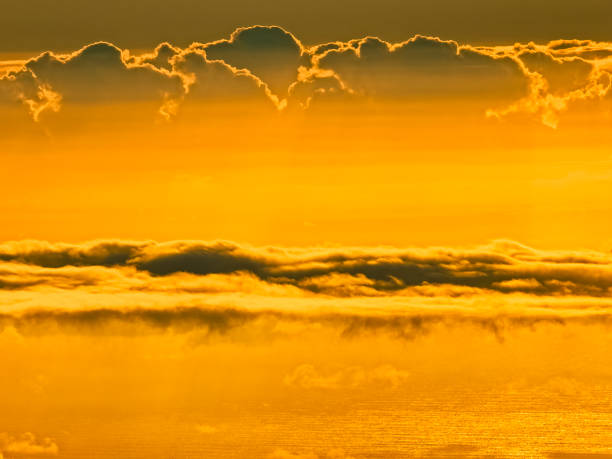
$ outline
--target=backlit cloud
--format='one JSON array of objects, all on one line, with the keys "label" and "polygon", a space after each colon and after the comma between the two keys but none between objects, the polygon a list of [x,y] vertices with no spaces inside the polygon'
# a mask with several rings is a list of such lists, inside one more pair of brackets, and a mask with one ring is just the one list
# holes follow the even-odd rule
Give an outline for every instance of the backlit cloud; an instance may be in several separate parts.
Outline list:
[{"label": "backlit cloud", "polygon": [[422,99],[446,97],[472,97],[483,102],[488,98],[496,100],[512,100],[525,94],[527,90],[527,81],[518,62],[508,57],[499,57],[474,48],[464,47],[453,41],[445,41],[434,37],[416,36],[405,42],[392,44],[375,37],[370,37],[349,42],[339,49],[331,49],[320,55],[315,56],[314,60],[319,68],[333,70],[353,89],[371,96],[386,99]]},{"label": "backlit cloud", "polygon": [[169,119],[180,112],[182,105],[191,101],[229,104],[239,102],[246,104],[259,101],[281,110],[288,106],[309,108],[313,102],[360,100],[402,106],[409,112],[411,104],[425,102],[439,106],[439,110],[467,110],[484,118],[485,114],[500,118],[510,115],[528,115],[556,128],[560,115],[578,103],[604,100],[612,87],[610,56],[612,45],[584,40],[560,40],[541,45],[533,43],[483,47],[419,35],[394,44],[373,36],[306,47],[291,32],[276,26],[255,26],[237,29],[229,38],[205,43],[195,43],[183,49],[168,43],[159,44],[151,53],[137,54],[105,42],[90,44],[70,54],[58,54],[48,51],[23,63],[11,61],[0,64],[5,69],[0,79],[0,101],[24,104],[36,120],[45,112],[56,112],[66,105],[129,103],[146,107],[149,113],[158,113]]},{"label": "backlit cloud", "polygon": [[302,61],[302,56],[305,50],[297,38],[289,32],[279,27],[271,26],[253,26],[255,27],[239,28],[227,39],[205,44],[193,44],[192,48],[204,50],[208,59],[213,60],[221,60],[236,68],[248,70],[265,82],[275,94],[282,98],[286,96],[288,88],[297,78],[298,68]]}]

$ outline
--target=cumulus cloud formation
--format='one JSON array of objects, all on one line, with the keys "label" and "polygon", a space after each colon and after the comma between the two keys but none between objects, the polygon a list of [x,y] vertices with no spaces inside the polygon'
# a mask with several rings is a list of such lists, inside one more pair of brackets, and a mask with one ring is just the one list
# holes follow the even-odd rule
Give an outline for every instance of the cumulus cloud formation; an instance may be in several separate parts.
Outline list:
[{"label": "cumulus cloud formation", "polygon": [[104,42],[90,44],[70,54],[46,52],[23,63],[7,62],[0,65],[6,69],[0,78],[0,103],[23,103],[37,120],[43,112],[58,112],[64,104],[147,103],[166,118],[172,118],[184,103],[191,100],[236,102],[261,100],[281,110],[292,105],[306,109],[315,101],[322,104],[329,100],[342,101],[358,99],[398,104],[462,100],[464,109],[501,118],[509,115],[526,114],[556,128],[560,114],[579,102],[604,100],[610,94],[612,85],[611,44],[585,40],[560,40],[541,45],[532,43],[503,46],[478,47],[449,40],[418,35],[402,42],[392,43],[373,37],[305,46],[290,32],[278,26],[254,26],[237,29],[229,38],[206,43],[195,43],[183,50],[167,42],[159,45],[150,53],[135,54]]},{"label": "cumulus cloud formation", "polygon": [[458,43],[433,37],[416,36],[405,42],[392,44],[375,37],[370,37],[349,42],[337,49],[330,49],[314,58],[315,63],[319,68],[334,70],[349,87],[366,94],[387,99],[410,98],[419,100],[428,98],[477,96],[483,99],[490,98],[512,100],[525,94],[527,87],[523,72],[516,61],[508,57],[499,57],[480,50],[468,47],[461,47]]},{"label": "cumulus cloud formation", "polygon": [[161,99],[164,93],[171,93],[179,91],[179,78],[162,73],[151,67],[141,66],[132,67],[126,64],[122,55],[122,50],[109,43],[99,42],[87,46],[69,56],[58,56],[49,52],[27,62],[25,68],[31,71],[42,84],[46,84],[61,92],[64,98],[73,102],[99,102],[113,98],[122,99],[147,100],[156,96]]},{"label": "cumulus cloud formation", "polygon": [[208,59],[223,61],[236,68],[248,70],[266,82],[273,92],[280,97],[286,96],[289,86],[296,80],[304,49],[298,39],[291,33],[279,27],[273,26],[253,26],[255,27],[239,28],[233,33],[230,38],[206,44],[193,44],[192,48],[204,50]]},{"label": "cumulus cloud formation", "polygon": [[612,74],[607,66],[609,53],[612,49],[609,43],[598,43],[585,40],[556,40],[545,45],[529,44],[516,44],[512,49],[494,48],[488,49],[502,55],[515,56],[524,67],[526,76],[529,80],[529,94],[500,110],[489,109],[488,115],[498,117],[525,113],[535,115],[547,126],[555,128],[559,125],[560,114],[570,108],[573,104],[603,100],[610,94],[612,87]]},{"label": "cumulus cloud formation", "polygon": [[241,69],[236,69],[221,61],[209,60],[201,50],[187,50],[172,58],[173,69],[183,78],[185,85],[185,97],[187,101],[214,101],[218,103],[225,103],[229,101],[237,101],[245,103],[270,103],[280,109],[284,106],[280,99],[272,93],[266,84],[247,70]]},{"label": "cumulus cloud formation", "polygon": [[258,99],[264,102],[269,95],[265,84],[246,71],[239,71],[222,62],[210,62],[201,51],[180,51],[167,44],[162,44],[151,54],[136,57],[110,43],[99,42],[87,46],[69,55],[57,55],[51,52],[46,52],[26,62],[21,69],[8,73],[0,81],[5,101],[20,101],[27,106],[36,121],[44,111],[59,112],[66,105],[79,105],[84,106],[127,103],[138,108],[144,106],[147,113],[163,115],[166,119],[172,117],[186,100],[202,101],[242,99],[246,101]]},{"label": "cumulus cloud formation", "polygon": [[[46,52],[26,62],[22,70],[9,75],[17,84],[24,85],[24,81],[34,80],[36,90],[21,91],[20,98],[31,105],[46,103],[46,107],[39,109],[39,113],[48,108],[59,111],[59,106],[65,104],[90,104],[132,102],[136,103],[149,102],[153,104],[153,109],[163,106],[165,101],[178,97],[181,91],[181,81],[179,77],[168,72],[161,71],[150,65],[132,65],[124,61],[124,52],[112,44],[104,42],[99,42],[87,46],[69,55],[57,55],[51,52]],[[55,98],[49,95],[56,94]]]}]

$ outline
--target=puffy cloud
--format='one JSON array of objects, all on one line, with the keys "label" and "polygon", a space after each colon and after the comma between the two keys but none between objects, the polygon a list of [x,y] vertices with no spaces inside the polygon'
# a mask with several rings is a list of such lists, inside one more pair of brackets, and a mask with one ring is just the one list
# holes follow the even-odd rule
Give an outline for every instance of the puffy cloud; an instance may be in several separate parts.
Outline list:
[{"label": "puffy cloud", "polygon": [[34,120],[38,121],[41,114],[46,111],[59,112],[61,105],[62,95],[58,93],[47,84],[39,82],[33,72],[27,69],[23,68],[19,70],[10,72],[0,79],[0,107],[6,108],[18,102],[22,103],[27,109]]},{"label": "puffy cloud", "polygon": [[503,55],[512,55],[521,62],[530,81],[529,94],[506,107],[498,110],[488,109],[488,116],[502,117],[513,114],[531,114],[537,116],[547,126],[555,128],[559,125],[560,114],[569,109],[571,105],[601,101],[610,94],[612,87],[612,72],[606,66],[608,54],[612,49],[608,43],[597,43],[586,40],[559,40],[546,45],[526,44],[517,44],[510,50],[502,47],[489,49]]},{"label": "puffy cloud", "polygon": [[152,53],[147,53],[140,55],[132,56],[131,54],[126,60],[128,63],[141,65],[144,64],[149,64],[159,69],[163,69],[169,72],[173,71],[172,61],[174,57],[183,51],[179,48],[175,47],[169,43],[165,42],[157,46]]},{"label": "puffy cloud", "polygon": [[355,91],[346,85],[338,75],[333,70],[323,70],[316,68],[299,67],[298,78],[289,88],[289,100],[298,103],[301,108],[308,109],[313,101],[322,99],[327,102],[334,101],[345,103],[356,101]]},{"label": "puffy cloud", "polygon": [[436,38],[418,35],[404,42],[392,44],[375,37],[370,37],[345,43],[342,47],[329,49],[321,54],[314,56],[313,61],[318,68],[333,70],[350,88],[369,96],[387,99],[413,99],[420,100],[432,98],[473,98],[482,103],[491,98],[498,101],[511,100],[527,93],[528,82],[520,65],[512,57],[494,55],[485,51]]},{"label": "puffy cloud", "polygon": [[606,97],[612,88],[612,74],[596,68],[591,74],[587,84],[581,88],[559,94],[550,93],[547,80],[540,74],[535,72],[530,75],[532,81],[529,95],[502,109],[496,110],[491,109],[486,112],[488,116],[499,118],[514,114],[529,114],[536,115],[544,125],[554,128],[558,127],[560,114],[568,109],[570,105],[579,102],[597,101]]},{"label": "puffy cloud", "polygon": [[[206,102],[230,105],[235,102],[250,104],[257,101],[277,109],[292,107],[328,106],[334,109],[349,102],[379,102],[383,110],[386,103],[405,104],[408,111],[411,103],[428,103],[440,110],[466,110],[499,118],[517,114],[537,117],[546,125],[556,127],[561,113],[576,103],[598,101],[610,96],[612,84],[612,45],[586,40],[560,40],[541,45],[532,43],[501,46],[478,47],[449,40],[418,35],[402,42],[392,43],[373,37],[326,43],[306,47],[291,33],[277,26],[255,26],[237,29],[229,38],[206,43],[195,43],[183,50],[169,43],[161,43],[150,53],[136,55],[105,42],[92,43],[70,54],[44,53],[25,62],[9,61],[0,64],[0,103],[20,102],[27,107],[34,119],[39,119],[42,113],[59,111],[61,107],[72,104],[93,105],[127,102],[168,118],[178,113],[183,104]],[[324,104],[334,100],[343,104]]]},{"label": "puffy cloud", "polygon": [[221,61],[209,60],[203,51],[190,49],[180,53],[171,59],[174,71],[182,76],[185,84],[186,100],[195,102],[212,101],[222,104],[235,102],[250,103],[259,103],[282,109],[285,103],[272,93],[266,84],[247,70],[239,70]]},{"label": "puffy cloud", "polygon": [[240,28],[233,32],[230,38],[206,44],[196,44],[191,47],[204,50],[208,59],[213,60],[221,60],[235,68],[248,70],[267,84],[273,92],[281,98],[286,97],[289,86],[297,79],[298,68],[303,61],[304,48],[300,42],[293,34],[277,26],[254,26],[252,27]]},{"label": "puffy cloud", "polygon": [[57,444],[50,438],[37,439],[35,435],[29,432],[28,432],[16,437],[5,433],[0,433],[0,459],[4,454],[25,456],[42,456],[57,455],[59,451]]},{"label": "puffy cloud", "polygon": [[210,62],[200,50],[183,51],[165,43],[158,46],[153,53],[134,57],[110,43],[97,42],[68,55],[57,55],[51,52],[46,52],[26,62],[21,69],[9,73],[0,80],[0,89],[5,101],[22,101],[27,107],[36,121],[44,111],[58,112],[62,107],[72,105],[89,106],[126,103],[152,114],[158,113],[170,119],[185,101],[219,101],[226,102],[240,100],[250,103],[254,100],[279,102],[264,83],[245,70],[239,71],[220,61]]},{"label": "puffy cloud", "polygon": [[129,66],[123,59],[122,50],[109,43],[99,42],[87,46],[68,56],[60,56],[47,52],[27,62],[24,67],[33,73],[41,84],[46,84],[60,92],[65,100],[73,103],[96,102],[107,102],[111,100],[149,100],[153,98],[163,99],[164,95],[180,93],[180,81],[178,77],[159,71],[151,66]]},{"label": "puffy cloud", "polygon": [[110,104],[126,102],[137,103],[147,103],[153,113],[158,109],[162,111],[164,106],[168,101],[179,97],[182,92],[182,85],[180,77],[147,64],[131,64],[126,61],[124,52],[110,43],[99,42],[88,45],[73,53],[66,55],[57,55],[51,52],[46,52],[26,62],[23,68],[4,77],[4,85],[9,87],[29,108],[36,121],[45,110],[59,111],[61,106],[68,104]]},{"label": "puffy cloud", "polygon": [[579,89],[587,85],[594,68],[592,64],[581,58],[577,57],[557,57],[550,53],[542,50],[534,50],[528,49],[518,53],[517,56],[531,72],[536,72],[544,77],[547,82],[549,91],[553,94],[560,94]]},{"label": "puffy cloud", "polygon": [[26,61],[24,60],[7,60],[5,61],[0,61],[0,77],[2,77],[10,72],[17,71],[22,68]]}]

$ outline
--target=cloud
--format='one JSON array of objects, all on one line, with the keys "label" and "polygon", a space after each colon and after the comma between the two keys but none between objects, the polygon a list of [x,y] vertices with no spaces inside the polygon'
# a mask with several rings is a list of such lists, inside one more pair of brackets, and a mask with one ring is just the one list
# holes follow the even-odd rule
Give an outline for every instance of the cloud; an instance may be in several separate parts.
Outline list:
[{"label": "cloud", "polygon": [[297,78],[298,68],[303,61],[304,48],[298,39],[291,33],[278,26],[254,26],[236,29],[229,38],[205,44],[193,44],[192,48],[204,50],[207,58],[211,60],[221,60],[237,69],[247,69],[267,84],[273,93],[281,98],[286,97],[288,88]]},{"label": "cloud", "polygon": [[[482,293],[522,293],[531,295],[560,297],[579,296],[599,298],[612,297],[612,255],[588,250],[583,252],[540,251],[509,241],[498,241],[490,245],[469,249],[440,248],[417,249],[351,247],[331,249],[327,248],[310,248],[254,247],[226,241],[178,241],[165,243],[120,241],[97,241],[81,244],[55,244],[33,241],[0,244],[0,262],[36,266],[43,268],[82,267],[117,267],[135,270],[121,272],[121,276],[134,276],[139,273],[160,277],[186,273],[195,276],[224,275],[246,275],[271,285],[283,286],[319,295],[346,297],[398,295],[426,295],[445,292],[455,295]],[[6,288],[18,288],[20,282],[54,277],[51,271],[26,272],[5,266],[4,275],[0,272],[0,278]],[[79,275],[59,271],[58,276]],[[106,274],[89,272],[89,278]]]},{"label": "cloud", "polygon": [[173,58],[183,51],[179,48],[174,46],[169,43],[165,42],[158,45],[152,52],[139,55],[130,55],[125,59],[127,63],[139,65],[148,64],[160,69],[172,72],[173,68],[172,64]]},{"label": "cloud", "polygon": [[145,246],[150,243],[114,240],[106,241],[96,241],[79,245],[71,244],[54,244],[43,242],[26,240],[1,245],[0,254],[0,260],[31,264],[45,267],[54,268],[71,265],[76,266],[109,266],[126,264],[129,259],[134,256]]},{"label": "cloud", "polygon": [[24,456],[42,456],[57,455],[59,451],[57,444],[50,438],[37,439],[35,435],[29,432],[28,432],[16,437],[15,437],[6,433],[0,433],[0,459],[5,454]]},{"label": "cloud", "polygon": [[[166,42],[159,44],[151,53],[135,54],[106,42],[92,43],[70,54],[58,54],[48,51],[27,61],[0,63],[0,103],[22,102],[37,121],[43,113],[57,111],[72,104],[88,105],[94,109],[101,104],[126,103],[144,105],[146,109],[170,119],[179,113],[184,104],[206,102],[229,105],[236,102],[248,104],[258,101],[282,111],[287,107],[306,109],[319,106],[338,110],[349,102],[376,102],[384,110],[388,103],[404,105],[408,113],[414,104],[427,103],[440,112],[458,110],[500,118],[517,115],[534,117],[555,128],[562,114],[576,104],[601,101],[610,94],[612,85],[611,44],[585,40],[559,40],[545,44],[528,43],[511,46],[476,46],[420,35],[395,43],[372,37],[304,46],[296,36],[279,26],[253,26],[236,29],[229,38],[205,43],[197,42],[183,49]],[[364,106],[356,104],[356,113],[365,115]]]},{"label": "cloud", "polygon": [[333,70],[324,70],[317,68],[307,68],[302,66],[298,70],[298,78],[289,88],[289,100],[304,109],[308,109],[314,101],[320,101],[342,103],[350,103],[358,101],[355,91],[349,87],[342,80]]},{"label": "cloud", "polygon": [[488,116],[499,117],[521,114],[529,114],[537,116],[543,124],[553,128],[558,126],[561,114],[569,109],[572,105],[591,104],[587,109],[592,110],[597,107],[592,104],[607,98],[612,88],[612,73],[606,67],[612,48],[609,43],[599,43],[586,40],[557,40],[544,45],[538,45],[534,43],[523,44],[517,43],[510,49],[502,47],[486,48],[491,52],[514,57],[523,65],[530,84],[529,94],[504,108],[488,110]]},{"label": "cloud", "polygon": [[248,311],[230,308],[220,309],[208,309],[193,307],[179,307],[171,309],[131,308],[127,307],[122,309],[60,310],[35,310],[16,315],[0,314],[0,322],[4,327],[11,326],[21,334],[25,335],[54,333],[59,332],[76,334],[98,332],[116,333],[123,330],[127,333],[145,329],[164,332],[171,330],[182,332],[197,330],[205,330],[212,334],[223,334],[265,315],[265,313],[256,314]]},{"label": "cloud", "polygon": [[46,52],[26,63],[23,70],[13,75],[18,81],[30,74],[34,75],[39,88],[47,88],[60,96],[63,104],[109,104],[126,102],[139,103],[146,102],[157,108],[162,107],[166,101],[180,97],[182,90],[181,78],[169,72],[160,70],[149,64],[130,64],[125,61],[123,51],[110,43],[99,42],[88,45],[70,55],[57,55],[51,52]]},{"label": "cloud", "polygon": [[358,366],[344,368],[340,370],[326,374],[322,374],[312,364],[304,364],[295,368],[292,372],[285,376],[283,381],[285,385],[305,389],[326,389],[357,388],[367,386],[387,387],[396,388],[405,383],[409,377],[409,373],[398,369],[390,365],[382,365],[368,370]]},{"label": "cloud", "polygon": [[172,64],[174,71],[182,77],[185,87],[185,97],[186,101],[200,102],[205,101],[213,101],[219,104],[229,104],[233,102],[266,104],[281,110],[286,104],[272,93],[266,84],[247,70],[237,69],[221,61],[209,60],[203,51],[195,49],[189,49],[178,54],[172,58]]},{"label": "cloud", "polygon": [[24,67],[31,71],[41,83],[46,84],[61,92],[65,100],[72,102],[104,102],[113,99],[147,100],[157,96],[160,100],[165,93],[175,93],[180,90],[180,82],[178,78],[148,66],[129,66],[123,59],[122,50],[110,43],[99,42],[87,46],[67,56],[57,55],[47,52],[27,62]]},{"label": "cloud", "polygon": [[62,95],[58,93],[52,88],[48,84],[39,82],[31,70],[23,68],[17,71],[12,71],[0,78],[0,107],[6,108],[18,102],[25,106],[34,121],[38,121],[43,112],[48,111],[57,113],[61,107]]},{"label": "cloud", "polygon": [[481,103],[512,100],[527,93],[528,82],[520,65],[512,57],[494,55],[478,49],[433,37],[417,35],[407,41],[393,44],[375,37],[349,41],[339,48],[331,49],[314,56],[313,61],[318,68],[333,70],[346,85],[356,91],[371,97],[404,101],[408,99],[417,101],[446,98],[469,98]]},{"label": "cloud", "polygon": [[582,88],[589,84],[590,78],[594,68],[593,64],[579,57],[558,57],[547,50],[527,49],[517,53],[517,56],[531,72],[536,72],[542,76],[546,81],[548,85],[548,91],[552,94],[562,94]]},{"label": "cloud", "polygon": [[10,72],[0,80],[0,84],[5,102],[20,101],[27,106],[34,119],[38,121],[42,113],[62,111],[71,106],[94,108],[102,105],[127,104],[138,109],[138,117],[156,113],[168,119],[174,116],[186,101],[207,102],[241,100],[246,103],[257,99],[263,103],[279,102],[270,92],[266,85],[247,71],[240,71],[220,61],[208,61],[202,51],[195,50],[183,51],[166,43],[159,45],[153,53],[132,57],[127,50],[122,50],[111,43],[98,42],[86,46],[74,53],[63,55],[46,52],[26,62],[20,70]]},{"label": "cloud", "polygon": [[[509,333],[523,329],[536,331],[541,327],[590,326],[609,327],[612,323],[612,315],[609,311],[590,313],[570,311],[534,312],[526,309],[514,312],[473,312],[442,310],[429,312],[405,310],[373,311],[339,307],[334,311],[317,308],[307,312],[272,306],[259,309],[201,306],[168,306],[134,307],[124,304],[111,308],[80,308],[76,306],[58,308],[30,309],[0,314],[0,329],[8,329],[22,336],[67,335],[94,335],[127,336],[171,333],[176,334],[196,334],[193,344],[206,343],[209,339],[223,337],[238,338],[248,328],[251,332],[261,330],[266,339],[271,339],[291,336],[291,326],[296,325],[294,333],[325,328],[344,340],[363,336],[384,335],[395,339],[411,341],[438,331],[465,327],[492,334],[502,343]],[[394,369],[383,367],[370,370],[355,368],[335,373],[321,374],[313,367],[306,365],[298,369],[285,380],[286,384],[307,387],[333,388],[348,384],[358,385],[364,382],[391,386],[404,380],[407,375]]]},{"label": "cloud", "polygon": [[15,60],[8,60],[0,61],[0,78],[12,71],[17,71],[22,68],[26,61],[17,59]]}]

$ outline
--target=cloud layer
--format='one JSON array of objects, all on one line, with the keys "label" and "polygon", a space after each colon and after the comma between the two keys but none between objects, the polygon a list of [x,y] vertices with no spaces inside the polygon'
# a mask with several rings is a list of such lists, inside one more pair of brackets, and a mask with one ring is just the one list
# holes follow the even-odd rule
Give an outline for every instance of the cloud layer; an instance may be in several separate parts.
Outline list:
[{"label": "cloud layer", "polygon": [[164,243],[119,241],[115,240],[76,244],[56,244],[34,241],[13,242],[0,245],[0,260],[5,262],[3,288],[11,288],[11,269],[18,275],[13,286],[18,287],[20,282],[26,284],[29,274],[33,285],[52,283],[55,276],[68,276],[71,268],[115,268],[148,275],[157,278],[179,274],[199,276],[218,275],[245,275],[273,285],[294,287],[311,293],[342,297],[400,294],[420,288],[425,296],[427,288],[456,288],[456,294],[478,290],[501,293],[521,293],[530,295],[612,297],[612,255],[595,251],[570,252],[541,251],[510,241],[499,240],[487,246],[471,249],[440,248],[414,249],[351,247],[341,248],[310,248],[255,247],[226,241],[180,241]]},{"label": "cloud layer", "polygon": [[304,248],[256,247],[229,242],[178,241],[166,243],[121,241],[98,241],[82,244],[55,244],[33,241],[0,244],[0,299],[2,306],[1,323],[25,333],[94,331],[99,332],[136,331],[143,328],[156,332],[205,330],[209,333],[222,335],[249,324],[284,323],[331,327],[344,336],[382,332],[409,339],[440,327],[469,326],[492,332],[499,337],[516,327],[558,326],[570,323],[609,326],[612,316],[612,257],[608,253],[539,251],[510,241],[499,241],[487,246],[465,249],[446,248],[404,249],[385,247]]}]

